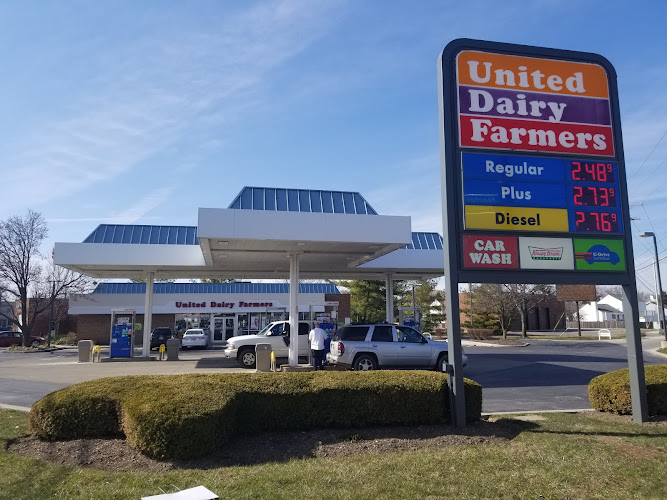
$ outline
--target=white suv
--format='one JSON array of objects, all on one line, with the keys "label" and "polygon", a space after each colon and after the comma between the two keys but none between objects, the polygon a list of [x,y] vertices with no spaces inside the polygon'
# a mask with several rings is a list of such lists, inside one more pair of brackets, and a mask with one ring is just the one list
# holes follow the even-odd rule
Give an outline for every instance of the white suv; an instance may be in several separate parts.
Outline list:
[{"label": "white suv", "polygon": [[[434,369],[445,372],[448,361],[448,346],[447,342],[428,339],[415,329],[407,326],[388,324],[367,324],[365,325],[347,325],[340,328],[333,337],[327,359],[329,363],[357,370],[373,370],[381,368],[399,368]],[[467,364],[467,356],[463,354],[463,367]]]},{"label": "white suv", "polygon": [[[224,353],[227,358],[236,358],[241,367],[250,369],[256,367],[256,359],[255,348],[257,344],[264,343],[271,344],[273,350],[276,358],[286,358],[289,354],[289,321],[279,321],[271,323],[255,335],[249,335],[235,336],[228,339]],[[299,322],[298,343],[298,357],[307,357],[309,353],[309,345],[308,336],[310,329],[309,323],[305,322]]]}]

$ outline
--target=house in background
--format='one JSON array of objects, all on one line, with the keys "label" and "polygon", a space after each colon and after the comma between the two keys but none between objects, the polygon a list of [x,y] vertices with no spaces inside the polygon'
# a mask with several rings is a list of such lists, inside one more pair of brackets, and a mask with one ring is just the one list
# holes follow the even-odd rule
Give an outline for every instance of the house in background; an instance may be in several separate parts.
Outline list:
[{"label": "house in background", "polygon": [[[609,326],[616,327],[614,326],[623,327],[621,323],[625,321],[622,300],[611,295],[607,295],[596,302],[589,302],[582,305],[579,309],[580,319],[582,323],[597,323],[599,324],[583,325],[581,326],[602,327]],[[647,311],[647,302],[642,300],[638,300],[639,319],[640,323],[647,323],[657,319],[655,309],[651,316],[650,308]]]}]

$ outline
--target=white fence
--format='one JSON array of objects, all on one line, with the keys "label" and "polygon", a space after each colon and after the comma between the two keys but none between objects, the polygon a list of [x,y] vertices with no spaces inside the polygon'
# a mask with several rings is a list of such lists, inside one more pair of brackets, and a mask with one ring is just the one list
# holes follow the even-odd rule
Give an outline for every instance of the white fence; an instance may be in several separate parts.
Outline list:
[{"label": "white fence", "polygon": [[[625,322],[618,320],[608,320],[604,321],[581,321],[581,329],[587,329],[614,328],[625,328]],[[574,321],[567,321],[566,324],[567,328],[571,328],[578,329],[578,324],[576,320]]]}]

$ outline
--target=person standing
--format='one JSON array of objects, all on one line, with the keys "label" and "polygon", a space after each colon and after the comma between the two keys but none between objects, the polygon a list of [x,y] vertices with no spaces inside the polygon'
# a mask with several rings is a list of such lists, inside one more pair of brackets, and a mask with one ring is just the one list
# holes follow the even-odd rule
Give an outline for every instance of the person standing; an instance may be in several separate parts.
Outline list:
[{"label": "person standing", "polygon": [[315,322],[314,327],[309,333],[309,337],[313,370],[324,369],[322,362],[325,346],[326,333],[320,326],[319,322]]}]

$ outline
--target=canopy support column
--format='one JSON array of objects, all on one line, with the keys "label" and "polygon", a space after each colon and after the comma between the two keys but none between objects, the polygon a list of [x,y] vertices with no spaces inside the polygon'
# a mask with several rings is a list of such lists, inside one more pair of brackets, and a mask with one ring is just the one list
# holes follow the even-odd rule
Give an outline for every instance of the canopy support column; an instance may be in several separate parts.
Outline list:
[{"label": "canopy support column", "polygon": [[290,368],[298,366],[298,343],[299,339],[298,332],[299,323],[298,310],[299,271],[299,254],[290,254],[290,284],[289,307],[290,340],[289,349],[289,356],[288,360]]},{"label": "canopy support column", "polygon": [[392,274],[386,274],[386,319],[387,323],[394,323],[394,305],[393,300],[394,296],[393,289],[393,278]]},{"label": "canopy support column", "polygon": [[[145,306],[144,311],[143,338],[142,353],[142,357],[148,358],[150,355],[150,339],[152,328],[152,307],[153,299],[154,277],[154,272],[148,272],[146,278]],[[133,324],[133,335],[137,335],[134,331],[135,326]]]}]

